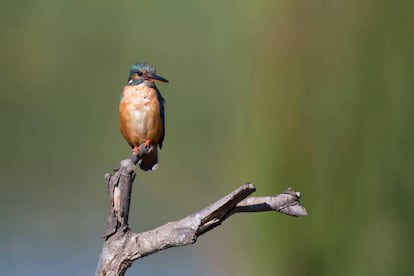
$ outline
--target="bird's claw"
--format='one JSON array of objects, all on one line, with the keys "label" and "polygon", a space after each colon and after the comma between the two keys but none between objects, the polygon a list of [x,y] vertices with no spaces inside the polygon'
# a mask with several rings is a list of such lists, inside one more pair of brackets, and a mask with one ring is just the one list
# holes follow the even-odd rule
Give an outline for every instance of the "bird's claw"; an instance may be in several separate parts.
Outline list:
[{"label": "bird's claw", "polygon": [[140,152],[140,149],[143,150],[143,154],[149,154],[153,149],[152,143],[151,140],[146,140],[144,143],[139,146],[134,146],[133,151],[134,154],[138,156]]},{"label": "bird's claw", "polygon": [[146,152],[147,152],[147,154],[151,152],[152,150],[152,145],[151,140],[146,140],[144,144]]}]

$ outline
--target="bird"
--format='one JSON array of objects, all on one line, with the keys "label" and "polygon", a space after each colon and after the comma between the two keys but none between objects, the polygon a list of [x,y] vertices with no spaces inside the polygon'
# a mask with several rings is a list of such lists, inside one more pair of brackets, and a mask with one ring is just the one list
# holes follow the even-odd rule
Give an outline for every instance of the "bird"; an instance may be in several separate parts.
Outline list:
[{"label": "bird", "polygon": [[151,171],[158,168],[158,148],[162,148],[165,132],[165,112],[164,114],[165,100],[154,83],[159,82],[169,83],[168,80],[156,74],[155,68],[146,63],[135,63],[130,68],[128,80],[121,93],[121,97],[119,107],[119,123],[121,133],[136,155],[139,153],[139,147],[143,142],[147,148],[152,147],[152,152],[142,156],[142,158],[139,162],[139,167],[144,171]]}]

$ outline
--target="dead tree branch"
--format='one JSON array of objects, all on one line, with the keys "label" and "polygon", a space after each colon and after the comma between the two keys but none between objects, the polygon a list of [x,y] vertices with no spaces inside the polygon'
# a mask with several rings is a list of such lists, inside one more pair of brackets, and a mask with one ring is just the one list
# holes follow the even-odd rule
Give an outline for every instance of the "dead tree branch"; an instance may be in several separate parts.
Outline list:
[{"label": "dead tree branch", "polygon": [[274,196],[254,197],[249,196],[257,189],[252,183],[245,184],[234,191],[203,209],[182,219],[168,223],[150,231],[139,233],[132,232],[128,227],[128,217],[132,185],[135,175],[135,168],[142,155],[148,153],[151,149],[141,145],[140,150],[141,156],[132,155],[130,159],[122,160],[120,166],[113,175],[109,174],[105,175],[108,185],[108,191],[112,205],[111,212],[108,218],[108,226],[105,236],[105,240],[96,272],[96,276],[113,276],[124,275],[127,269],[135,260],[171,247],[183,246],[195,243],[198,237],[216,227],[229,217],[237,213],[249,212],[276,211],[290,216],[301,217],[307,215],[306,209],[299,204],[300,194],[289,188],[286,192]]}]

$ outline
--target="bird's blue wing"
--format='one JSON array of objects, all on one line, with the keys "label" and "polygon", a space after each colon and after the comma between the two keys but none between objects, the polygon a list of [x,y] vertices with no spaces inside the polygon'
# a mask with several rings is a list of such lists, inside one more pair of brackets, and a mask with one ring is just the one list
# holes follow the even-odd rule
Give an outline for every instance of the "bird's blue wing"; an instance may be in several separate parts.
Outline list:
[{"label": "bird's blue wing", "polygon": [[160,114],[162,122],[162,134],[161,138],[159,142],[159,146],[161,150],[163,142],[165,135],[165,100],[162,96],[158,89],[156,88],[155,88],[157,92],[157,97],[160,104]]}]

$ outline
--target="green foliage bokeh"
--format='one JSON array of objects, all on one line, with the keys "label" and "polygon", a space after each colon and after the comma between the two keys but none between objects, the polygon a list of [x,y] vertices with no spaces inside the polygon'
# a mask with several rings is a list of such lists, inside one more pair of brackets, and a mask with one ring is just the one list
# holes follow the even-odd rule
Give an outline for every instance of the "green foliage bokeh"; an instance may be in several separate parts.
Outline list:
[{"label": "green foliage bokeh", "polygon": [[166,101],[166,139],[160,155],[160,169],[152,173],[139,173],[135,184],[130,219],[133,230],[143,231],[194,212],[245,182],[254,182],[260,195],[276,194],[290,186],[302,193],[309,217],[296,219],[273,213],[236,216],[202,238],[192,248],[174,249],[165,256],[135,264],[132,271],[146,271],[150,275],[249,275],[409,275],[413,268],[411,262],[414,256],[413,222],[411,212],[414,193],[414,92],[414,41],[412,16],[413,4],[408,1],[311,1],[208,1],[141,2],[137,1],[18,1],[7,3],[0,11],[0,54],[2,91],[0,97],[2,191],[0,195],[1,225],[0,274],[13,275],[81,275],[92,274],[98,258],[108,205],[103,175],[129,154],[129,148],[119,133],[117,111],[120,92],[132,63],[142,60],[151,64],[171,83],[158,85]]}]

